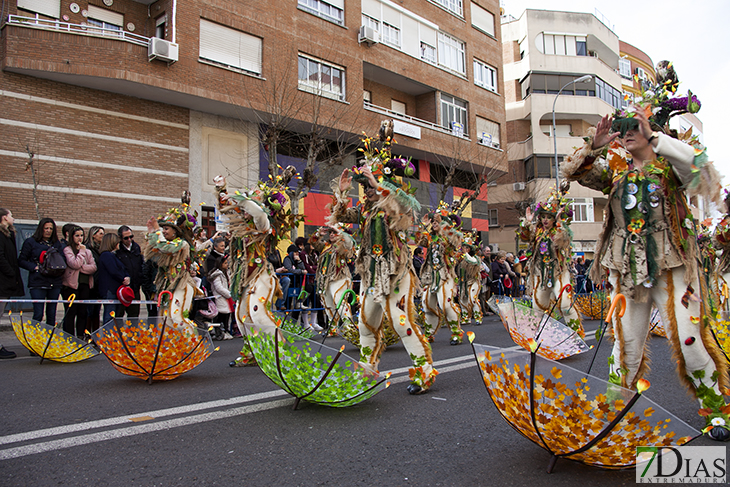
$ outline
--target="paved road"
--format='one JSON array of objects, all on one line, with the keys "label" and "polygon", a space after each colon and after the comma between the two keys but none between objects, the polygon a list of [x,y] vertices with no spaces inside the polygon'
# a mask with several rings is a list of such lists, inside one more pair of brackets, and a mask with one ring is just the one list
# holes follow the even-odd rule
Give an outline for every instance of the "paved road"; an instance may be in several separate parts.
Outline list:
[{"label": "paved road", "polygon": [[[256,368],[230,368],[227,364],[240,347],[237,341],[214,342],[222,348],[199,367],[173,381],[151,384],[116,373],[103,356],[75,364],[42,363],[28,355],[10,332],[0,332],[0,340],[20,357],[0,362],[0,406],[3,416],[0,438],[0,482],[21,486],[79,485],[130,486],[244,485],[453,486],[529,485],[533,486],[590,485],[634,485],[635,472],[601,470],[561,460],[552,474],[545,474],[549,454],[521,436],[501,419],[484,388],[469,345],[448,346],[448,333],[440,332],[434,345],[434,357],[441,374],[430,392],[417,397],[406,394],[408,357],[400,344],[390,347],[383,356],[381,371],[393,370],[392,387],[354,407],[338,409],[303,403],[297,411],[292,410],[293,401]],[[647,395],[697,428],[702,427],[695,402],[680,388],[664,339],[653,339],[652,387]],[[488,318],[483,326],[466,328],[476,332],[477,342],[503,347],[514,346],[503,327],[495,318]],[[607,344],[601,346],[594,370],[597,375],[606,374]],[[563,361],[585,371],[590,361],[590,353]],[[597,322],[586,322],[586,329],[595,330]],[[348,344],[346,352],[356,356],[356,350]],[[695,444],[713,444],[702,437]],[[343,342],[333,339],[331,345],[338,346]]]}]

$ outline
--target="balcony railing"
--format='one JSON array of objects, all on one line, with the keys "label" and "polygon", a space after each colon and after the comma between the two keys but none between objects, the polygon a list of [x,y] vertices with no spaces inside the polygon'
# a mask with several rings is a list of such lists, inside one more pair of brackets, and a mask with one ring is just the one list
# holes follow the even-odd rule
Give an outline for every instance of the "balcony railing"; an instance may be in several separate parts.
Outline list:
[{"label": "balcony railing", "polygon": [[82,35],[108,38],[112,38],[143,46],[149,45],[149,38],[122,30],[113,29],[89,25],[75,24],[65,22],[13,15],[9,15],[8,24],[24,27],[46,30],[50,30],[69,33],[77,35]]},{"label": "balcony railing", "polygon": [[452,131],[434,123],[410,116],[395,112],[387,108],[375,105],[367,101],[364,101],[364,108],[367,110],[382,114],[390,117],[417,125],[426,128],[446,134],[465,139],[470,140],[467,134],[460,135]]}]

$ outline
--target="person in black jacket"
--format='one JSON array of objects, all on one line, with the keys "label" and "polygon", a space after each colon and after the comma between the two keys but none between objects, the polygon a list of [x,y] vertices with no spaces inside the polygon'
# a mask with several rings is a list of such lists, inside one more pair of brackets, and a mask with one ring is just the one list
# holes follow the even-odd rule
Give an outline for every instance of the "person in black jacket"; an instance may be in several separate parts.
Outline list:
[{"label": "person in black jacket", "polygon": [[[5,299],[22,296],[25,294],[17,257],[17,248],[15,238],[14,220],[11,212],[4,208],[0,208],[0,299]],[[15,353],[6,349],[0,344],[0,359],[8,359],[17,357]],[[0,318],[2,317],[6,303],[0,303]]]},{"label": "person in black jacket", "polygon": [[[156,301],[157,297],[157,289],[155,284],[155,280],[158,272],[158,265],[156,261],[148,259],[144,262],[141,288],[144,293],[147,300],[152,301]],[[148,316],[158,316],[158,309],[157,304],[155,302],[147,304]]]},{"label": "person in black jacket", "polygon": [[[130,227],[123,225],[118,228],[117,233],[120,239],[120,245],[116,255],[123,262],[131,281],[130,286],[134,292],[135,300],[140,300],[140,290],[143,279],[143,270],[144,258],[142,254],[140,246],[134,240],[134,236]],[[123,310],[131,318],[139,317],[140,308],[140,304],[132,304],[127,307],[120,307],[120,311],[117,315],[119,318],[123,316]]]},{"label": "person in black jacket", "polygon": [[[45,313],[46,323],[53,327],[55,324],[57,301],[60,295],[63,279],[63,273],[57,277],[52,277],[41,274],[40,269],[41,255],[53,246],[63,257],[63,249],[57,235],[57,226],[52,218],[42,218],[39,223],[34,234],[24,241],[18,260],[20,266],[29,271],[28,286],[32,300],[46,300],[51,302],[45,303]],[[44,303],[33,303],[33,320],[41,322],[44,315]]]}]

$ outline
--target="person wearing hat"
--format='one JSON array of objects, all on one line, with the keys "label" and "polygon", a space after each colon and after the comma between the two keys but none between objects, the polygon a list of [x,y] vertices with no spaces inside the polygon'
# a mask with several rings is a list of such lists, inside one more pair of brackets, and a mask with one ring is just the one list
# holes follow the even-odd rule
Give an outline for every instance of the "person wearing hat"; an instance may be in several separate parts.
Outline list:
[{"label": "person wearing hat", "polygon": [[687,201],[687,195],[700,194],[720,204],[719,176],[708,159],[705,149],[695,140],[679,135],[692,143],[688,144],[663,132],[673,112],[697,111],[699,103],[695,96],[681,97],[676,95],[676,84],[659,77],[656,88],[646,95],[641,105],[632,107],[632,111],[604,117],[589,131],[584,144],[562,162],[560,169],[562,177],[609,195],[603,229],[596,246],[596,262],[591,271],[592,280],[599,283],[607,268],[612,297],[619,293],[626,297],[626,311],[623,317],[613,316],[614,344],[609,363],[609,382],[633,389],[649,368],[645,348],[653,304],[659,311],[676,359],[678,376],[701,403],[700,413],[707,421],[705,430],[711,438],[724,441],[730,440],[730,420],[722,393],[728,387],[727,364],[713,338],[710,325],[715,316],[708,304],[708,290],[698,265],[700,253],[695,236],[697,232]]},{"label": "person wearing hat", "polygon": [[[0,207],[0,299],[5,299],[24,296],[25,292],[18,262],[18,255],[15,237],[16,235],[14,224],[14,219],[11,211]],[[16,353],[8,350],[0,344],[0,359],[11,359],[16,357]],[[6,304],[7,303],[0,303],[0,318],[2,317]]]},{"label": "person wearing hat", "polygon": [[154,283],[158,294],[164,291],[171,291],[172,299],[168,300],[161,305],[158,313],[162,314],[166,311],[174,324],[179,325],[195,326],[188,316],[193,303],[193,298],[202,293],[196,286],[191,275],[190,270],[193,263],[191,251],[192,246],[192,229],[195,224],[195,215],[190,213],[188,202],[184,199],[180,208],[172,208],[159,220],[153,217],[148,220],[147,225],[148,232],[145,238],[149,244],[145,250],[145,258],[156,261],[158,266],[158,272]]},{"label": "person wearing hat", "polygon": [[564,286],[571,284],[570,262],[571,258],[571,234],[568,227],[572,219],[572,210],[562,192],[554,190],[547,201],[538,203],[534,213],[528,208],[526,217],[522,219],[519,231],[520,238],[530,246],[527,254],[531,256],[529,263],[530,286],[534,305],[547,313],[553,306],[562,313],[567,325],[581,336],[585,336],[580,317],[572,303],[572,292],[563,291]]},{"label": "person wearing hat", "polygon": [[[335,325],[342,335],[347,330],[355,328],[353,321],[350,303],[346,298],[343,303],[342,297],[347,290],[352,289],[352,274],[348,266],[349,262],[355,258],[357,247],[354,239],[343,224],[333,222],[328,217],[328,222],[332,225],[322,227],[310,237],[309,241],[313,248],[320,253],[315,279],[316,291],[320,297],[330,324],[330,332],[334,331]],[[336,307],[341,302],[339,311]],[[334,322],[337,316],[339,322]]]},{"label": "person wearing hat", "polygon": [[267,257],[270,249],[274,248],[304,218],[285,209],[287,201],[285,188],[296,174],[296,169],[290,165],[271,183],[260,181],[257,187],[248,191],[238,191],[228,194],[225,178],[217,175],[214,179],[216,190],[216,208],[221,219],[231,235],[230,249],[232,262],[230,293],[237,302],[234,314],[237,325],[243,336],[243,346],[237,358],[228,364],[233,367],[256,365],[256,360],[245,335],[244,322],[278,327],[280,322],[272,311],[277,299],[282,298],[283,294],[276,275],[276,270]]},{"label": "person wearing hat", "polygon": [[[415,169],[409,161],[391,158],[390,139],[382,140],[382,145],[367,137],[364,141],[364,164],[352,170],[345,169],[339,179],[335,179],[331,185],[336,200],[331,211],[335,222],[360,224],[362,240],[355,263],[357,273],[361,275],[360,300],[361,307],[358,325],[360,336],[360,362],[367,370],[377,370],[381,354],[385,348],[383,315],[386,314],[412,360],[412,366],[409,370],[410,383],[406,388],[411,395],[425,393],[432,385],[438,372],[433,368],[431,350],[416,321],[417,315],[413,301],[418,282],[410,256],[406,233],[413,224],[416,212],[420,207],[409,185],[398,182],[394,177],[394,170],[400,168],[407,175],[412,175]],[[363,184],[365,201],[356,207],[349,207],[353,179]]]},{"label": "person wearing hat", "polygon": [[[124,302],[128,302],[128,291],[119,291],[121,287],[128,286],[130,282],[130,277],[122,261],[117,257],[116,252],[119,248],[120,240],[118,235],[114,233],[108,233],[103,236],[99,249],[100,253],[97,266],[98,268],[98,281],[97,285],[99,292],[99,298],[106,300],[119,300],[121,304],[108,303],[104,305],[102,326],[112,320],[111,311],[118,313],[117,307],[121,308]],[[132,290],[132,300],[134,295]]]},{"label": "person wearing hat", "polygon": [[459,288],[459,301],[461,309],[461,321],[462,325],[471,324],[473,318],[475,325],[481,325],[483,317],[481,305],[479,298],[479,290],[481,279],[481,260],[477,254],[478,247],[475,243],[475,239],[473,234],[466,234],[462,251],[462,256],[457,267]]},{"label": "person wearing hat", "polygon": [[462,344],[464,334],[460,322],[462,309],[457,302],[459,291],[457,284],[457,270],[458,260],[464,236],[460,229],[461,219],[446,202],[441,202],[437,210],[425,216],[422,222],[425,226],[425,231],[421,235],[420,244],[428,248],[419,279],[424,290],[422,299],[424,314],[424,331],[429,342],[433,341],[438,330],[442,324],[448,324],[451,334],[450,345]]}]

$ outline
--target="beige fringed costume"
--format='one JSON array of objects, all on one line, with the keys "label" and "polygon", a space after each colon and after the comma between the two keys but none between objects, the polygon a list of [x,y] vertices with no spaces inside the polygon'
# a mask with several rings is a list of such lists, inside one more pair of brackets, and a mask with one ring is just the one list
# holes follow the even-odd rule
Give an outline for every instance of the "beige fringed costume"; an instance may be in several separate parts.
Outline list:
[{"label": "beige fringed costume", "polygon": [[413,210],[402,204],[398,193],[400,189],[384,182],[377,189],[381,197],[375,204],[368,203],[358,208],[349,208],[351,186],[341,191],[338,180],[334,180],[332,186],[336,200],[332,210],[333,221],[360,224],[362,239],[356,262],[356,270],[362,278],[360,297],[361,307],[358,326],[360,334],[361,362],[368,368],[377,369],[381,354],[386,347],[383,331],[383,313],[385,313],[403,342],[413,362],[413,366],[409,371],[411,382],[408,392],[415,393],[424,392],[431,386],[437,373],[433,368],[430,348],[417,324],[413,297],[418,284],[406,239],[406,233],[413,222]]},{"label": "beige fringed costume", "polygon": [[172,299],[161,306],[160,313],[167,311],[174,324],[179,325],[186,324],[192,327],[196,326],[187,318],[192,305],[193,298],[197,295],[202,293],[195,285],[190,273],[191,264],[190,245],[185,239],[178,237],[170,241],[165,240],[162,234],[162,229],[146,234],[148,244],[145,250],[145,259],[154,260],[158,266],[158,273],[155,280],[155,284],[158,292],[167,291],[172,292]]},{"label": "beige fringed costume", "polygon": [[621,292],[628,298],[626,312],[622,319],[614,315],[613,328],[615,342],[610,360],[610,381],[633,389],[648,369],[648,360],[645,351],[652,305],[656,304],[666,328],[680,377],[695,393],[705,408],[719,395],[720,387],[727,387],[726,363],[712,338],[708,320],[714,319],[706,306],[706,290],[698,276],[698,250],[691,214],[686,202],[685,186],[693,186],[696,177],[711,180],[716,173],[710,164],[698,159],[705,153],[664,134],[658,134],[654,161],[646,161],[642,169],[635,169],[629,154],[615,143],[592,151],[594,129],[582,147],[562,162],[560,169],[562,177],[608,194],[609,201],[602,232],[598,239],[596,258],[601,265],[594,265],[591,277],[594,282],[600,282],[607,267],[613,296]]},{"label": "beige fringed costume", "polygon": [[461,321],[462,325],[471,324],[472,318],[478,326],[482,321],[483,315],[479,298],[479,293],[481,285],[481,270],[482,264],[481,260],[478,256],[465,253],[462,258],[457,268],[459,283],[459,301],[461,309]]}]

